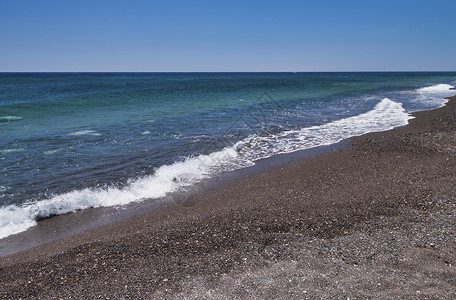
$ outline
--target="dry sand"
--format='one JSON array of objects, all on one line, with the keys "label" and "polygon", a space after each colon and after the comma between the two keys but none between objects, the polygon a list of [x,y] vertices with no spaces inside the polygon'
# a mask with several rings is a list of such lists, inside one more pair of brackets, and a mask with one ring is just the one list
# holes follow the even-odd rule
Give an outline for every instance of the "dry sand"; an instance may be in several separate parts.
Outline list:
[{"label": "dry sand", "polygon": [[[300,160],[250,176],[241,178],[178,200],[154,211],[15,254],[0,258],[0,299],[50,299],[59,298],[70,299],[210,298],[267,299],[271,298],[288,299],[456,299],[456,98],[452,98],[445,108],[417,113],[408,126],[381,133],[370,134],[349,140],[348,149],[342,149]],[[66,215],[43,222],[61,222]]]}]

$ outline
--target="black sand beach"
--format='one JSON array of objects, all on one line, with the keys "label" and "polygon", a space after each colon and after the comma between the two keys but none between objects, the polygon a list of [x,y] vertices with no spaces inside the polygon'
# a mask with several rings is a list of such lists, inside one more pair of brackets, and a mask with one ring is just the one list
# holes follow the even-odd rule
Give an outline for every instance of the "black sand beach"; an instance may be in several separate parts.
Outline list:
[{"label": "black sand beach", "polygon": [[[203,298],[358,299],[456,299],[456,96],[443,108],[417,113],[408,126],[386,132],[369,134],[351,139],[347,148],[303,159],[194,194],[179,205],[174,202],[154,211],[8,256],[0,258],[0,299],[82,299]],[[62,222],[66,215],[44,222]]]}]

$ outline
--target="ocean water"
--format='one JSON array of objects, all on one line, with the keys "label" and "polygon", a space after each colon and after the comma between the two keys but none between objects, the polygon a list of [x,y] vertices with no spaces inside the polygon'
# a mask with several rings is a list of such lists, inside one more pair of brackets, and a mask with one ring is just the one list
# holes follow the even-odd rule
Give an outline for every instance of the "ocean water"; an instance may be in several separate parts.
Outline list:
[{"label": "ocean water", "polygon": [[117,206],[140,201],[153,201],[218,174],[254,165],[255,161],[275,155],[336,143],[344,139],[370,132],[386,130],[407,124],[412,112],[440,107],[446,103],[444,97],[455,95],[456,73],[439,73],[35,73],[0,73],[0,238],[24,231],[35,225],[40,218],[101,206]]}]

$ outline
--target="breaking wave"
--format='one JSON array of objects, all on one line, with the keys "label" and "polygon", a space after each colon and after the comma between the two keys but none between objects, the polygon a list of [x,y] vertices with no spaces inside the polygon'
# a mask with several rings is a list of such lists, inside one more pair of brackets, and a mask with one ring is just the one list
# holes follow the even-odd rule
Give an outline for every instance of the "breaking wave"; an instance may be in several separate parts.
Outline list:
[{"label": "breaking wave", "polygon": [[[125,205],[129,203],[159,198],[185,187],[193,185],[213,175],[253,165],[256,160],[266,158],[276,154],[289,153],[319,146],[333,144],[345,139],[371,132],[383,131],[407,124],[412,117],[403,108],[401,104],[386,98],[381,101],[371,110],[365,113],[320,125],[263,136],[251,136],[221,150],[187,159],[159,167],[154,174],[130,181],[127,185],[121,188],[113,186],[104,188],[100,188],[76,190],[66,193],[55,195],[48,199],[28,203],[21,206],[9,205],[0,208],[0,239],[24,231],[35,225],[39,219],[68,213],[87,208]],[[71,133],[75,135],[93,135],[98,132],[88,130]]]}]

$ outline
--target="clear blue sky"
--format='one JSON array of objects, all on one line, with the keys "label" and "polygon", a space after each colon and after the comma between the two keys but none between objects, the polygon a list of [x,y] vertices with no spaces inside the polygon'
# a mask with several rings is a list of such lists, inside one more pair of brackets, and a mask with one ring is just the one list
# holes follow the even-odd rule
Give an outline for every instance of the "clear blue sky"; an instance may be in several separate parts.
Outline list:
[{"label": "clear blue sky", "polygon": [[172,0],[152,1],[128,0],[122,1],[108,0],[0,0],[0,71],[227,71],[345,71],[456,70],[456,1],[419,1],[384,0],[378,1],[327,1],[323,0],[301,1],[251,1],[247,0],[177,1]]}]

